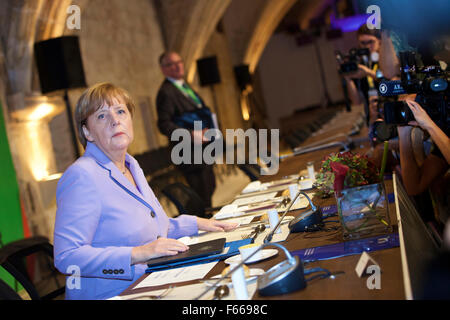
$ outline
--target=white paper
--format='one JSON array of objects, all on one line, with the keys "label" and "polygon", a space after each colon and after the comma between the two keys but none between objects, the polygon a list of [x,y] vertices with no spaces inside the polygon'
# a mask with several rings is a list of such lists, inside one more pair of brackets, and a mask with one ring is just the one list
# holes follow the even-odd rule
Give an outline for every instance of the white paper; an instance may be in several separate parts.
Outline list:
[{"label": "white paper", "polygon": [[[160,300],[192,300],[196,298],[201,294],[205,292],[206,289],[211,288],[203,283],[198,283],[179,287],[176,287],[172,290],[164,297]],[[134,294],[121,297],[114,297],[109,300],[116,300],[137,299],[141,296],[144,300],[146,295],[159,295],[163,293],[166,289],[157,290]],[[250,300],[255,293],[257,289],[257,281],[253,280],[248,282],[247,287]],[[237,298],[234,292],[232,284],[228,284],[230,291],[228,296],[222,298],[222,300],[236,300]],[[215,289],[213,288],[203,296],[199,300],[212,300],[214,297],[214,293]]]},{"label": "white paper", "polygon": [[302,179],[304,180],[300,180],[299,185],[300,185],[300,189],[303,191],[304,190],[308,190],[312,188],[313,186],[313,184],[314,180],[308,179]]},{"label": "white paper", "polygon": [[266,190],[270,184],[268,183],[262,183],[258,180],[259,181],[254,181],[250,183],[242,190],[241,194],[245,194],[255,192]]},{"label": "white paper", "polygon": [[193,237],[186,236],[176,239],[186,245],[188,245],[197,244],[199,241],[198,237]]},{"label": "white paper", "polygon": [[[309,205],[309,201],[304,196],[300,195],[296,202],[291,206],[290,211],[307,208]],[[287,206],[285,207],[278,207],[277,210],[279,213],[283,213],[286,211],[287,207]]]},{"label": "white paper", "polygon": [[229,204],[222,207],[214,216],[215,219],[224,219],[234,217],[236,217],[244,214],[244,213],[237,205],[233,204]]},{"label": "white paper", "polygon": [[237,199],[231,203],[233,204],[232,205],[242,206],[254,203],[266,201],[274,199],[276,195],[279,192],[270,192],[272,193],[267,193],[260,195],[251,196]]},{"label": "white paper", "polygon": [[[292,220],[294,217],[290,216],[286,216],[284,220],[282,222],[279,227],[281,231],[280,233],[275,233],[272,238],[271,243],[285,241],[289,235],[290,233],[289,224],[288,226],[288,221]],[[265,237],[273,230],[267,227],[265,231],[261,233],[255,238],[254,243],[259,244],[263,244],[264,242]]]},{"label": "white paper", "polygon": [[250,223],[254,218],[254,216],[245,216],[243,217],[234,218],[230,219],[227,219],[226,222],[233,223],[238,223],[238,228],[240,225],[244,225]]},{"label": "white paper", "polygon": [[174,283],[187,281],[204,278],[209,271],[219,262],[217,261],[213,262],[185,267],[153,272],[146,277],[146,278],[133,288],[133,289],[145,287],[156,286]]}]

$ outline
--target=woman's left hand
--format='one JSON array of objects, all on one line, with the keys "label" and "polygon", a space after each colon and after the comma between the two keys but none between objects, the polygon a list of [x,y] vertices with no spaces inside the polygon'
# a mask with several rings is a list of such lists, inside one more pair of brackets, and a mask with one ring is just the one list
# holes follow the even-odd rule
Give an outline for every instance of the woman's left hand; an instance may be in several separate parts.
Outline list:
[{"label": "woman's left hand", "polygon": [[232,223],[211,219],[197,218],[198,228],[200,230],[208,231],[210,232],[231,231],[237,228],[238,224],[239,223]]}]

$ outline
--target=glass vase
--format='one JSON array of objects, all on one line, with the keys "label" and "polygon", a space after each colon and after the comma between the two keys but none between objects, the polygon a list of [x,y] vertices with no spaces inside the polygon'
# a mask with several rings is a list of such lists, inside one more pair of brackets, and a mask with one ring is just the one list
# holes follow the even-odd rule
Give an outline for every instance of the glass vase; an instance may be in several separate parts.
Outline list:
[{"label": "glass vase", "polygon": [[345,189],[339,193],[335,193],[337,204],[338,214],[343,230],[343,234],[344,240],[360,238],[364,236],[369,236],[382,233],[387,233],[392,231],[392,227],[390,221],[388,203],[385,189],[382,183],[368,185]]}]

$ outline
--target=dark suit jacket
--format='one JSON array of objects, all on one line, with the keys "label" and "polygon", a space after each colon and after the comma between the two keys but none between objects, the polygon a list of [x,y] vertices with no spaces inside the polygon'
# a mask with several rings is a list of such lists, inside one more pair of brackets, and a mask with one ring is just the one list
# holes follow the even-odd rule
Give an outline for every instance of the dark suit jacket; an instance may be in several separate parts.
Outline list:
[{"label": "dark suit jacket", "polygon": [[[185,96],[172,82],[167,79],[165,79],[158,92],[156,102],[158,117],[158,127],[162,134],[166,135],[170,139],[172,133],[175,129],[180,128],[174,121],[174,118],[178,117],[187,112],[193,112],[198,109],[197,104],[190,98]],[[204,103],[200,96],[195,92],[200,99],[204,108],[208,108]]]},{"label": "dark suit jacket", "polygon": [[[169,140],[174,130],[180,128],[174,121],[174,119],[187,112],[193,112],[199,109],[197,105],[191,98],[185,96],[172,82],[167,79],[165,79],[160,88],[157,95],[156,102],[158,118],[158,127],[161,133],[168,137],[169,141],[169,145],[171,150],[176,143]],[[194,150],[192,143],[191,156],[192,154],[191,165],[186,165],[184,164],[180,165],[180,169],[189,171],[196,170],[203,168],[206,164],[194,165],[193,162]],[[203,109],[204,107],[209,109],[199,95],[195,92],[201,101]],[[203,144],[203,148],[208,144],[209,143]]]}]

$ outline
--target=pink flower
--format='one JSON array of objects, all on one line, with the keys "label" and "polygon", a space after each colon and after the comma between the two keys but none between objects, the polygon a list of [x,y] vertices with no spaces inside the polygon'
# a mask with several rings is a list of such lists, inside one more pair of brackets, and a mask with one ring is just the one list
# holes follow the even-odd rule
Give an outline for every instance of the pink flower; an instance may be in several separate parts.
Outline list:
[{"label": "pink flower", "polygon": [[344,187],[344,183],[345,177],[349,168],[348,166],[338,162],[331,162],[330,165],[334,173],[335,177],[333,187],[335,192],[340,193],[341,191]]}]

